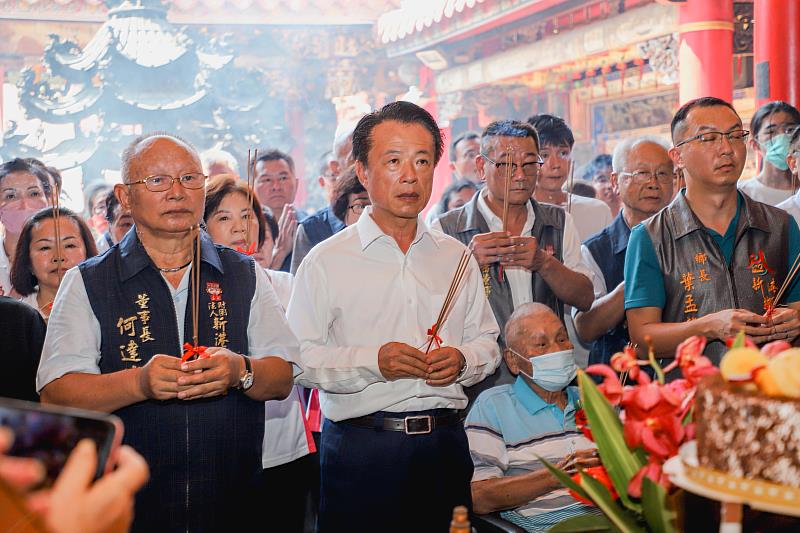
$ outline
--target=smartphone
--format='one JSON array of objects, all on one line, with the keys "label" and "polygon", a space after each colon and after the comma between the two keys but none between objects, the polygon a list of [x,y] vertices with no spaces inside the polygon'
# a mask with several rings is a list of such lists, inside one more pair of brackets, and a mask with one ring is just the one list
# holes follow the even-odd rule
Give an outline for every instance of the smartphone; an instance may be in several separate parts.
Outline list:
[{"label": "smartphone", "polygon": [[123,434],[123,425],[121,420],[113,415],[71,408],[0,398],[0,425],[11,429],[15,435],[11,449],[5,453],[10,456],[34,458],[41,461],[46,471],[46,478],[38,488],[45,488],[51,486],[63,468],[68,456],[80,440],[88,438],[95,442],[98,456],[98,462],[95,479],[99,478],[114,464],[116,452],[121,442]]}]

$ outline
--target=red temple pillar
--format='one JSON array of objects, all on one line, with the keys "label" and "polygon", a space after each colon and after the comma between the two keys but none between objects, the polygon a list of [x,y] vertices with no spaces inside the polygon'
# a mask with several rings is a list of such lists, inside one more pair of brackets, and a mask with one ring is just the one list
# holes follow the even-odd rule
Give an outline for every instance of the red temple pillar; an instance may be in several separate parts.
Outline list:
[{"label": "red temple pillar", "polygon": [[[450,183],[452,179],[452,174],[448,164],[449,160],[449,144],[451,141],[451,130],[449,126],[442,127],[440,123],[440,128],[442,132],[444,140],[444,148],[441,159],[435,169],[433,186],[430,200],[423,212],[424,215],[440,198],[444,190]],[[433,70],[423,65],[420,69],[420,89],[425,94],[423,107],[439,122],[438,107],[436,101],[436,90]]]},{"label": "red temple pillar", "polygon": [[757,107],[771,100],[782,100],[790,103],[796,107],[800,104],[800,3],[796,0],[754,0],[754,76]]},{"label": "red temple pillar", "polygon": [[681,105],[693,99],[705,96],[713,96],[731,102],[733,95],[733,0],[689,0],[679,7],[679,27],[680,37],[679,60],[680,70],[679,99]]}]

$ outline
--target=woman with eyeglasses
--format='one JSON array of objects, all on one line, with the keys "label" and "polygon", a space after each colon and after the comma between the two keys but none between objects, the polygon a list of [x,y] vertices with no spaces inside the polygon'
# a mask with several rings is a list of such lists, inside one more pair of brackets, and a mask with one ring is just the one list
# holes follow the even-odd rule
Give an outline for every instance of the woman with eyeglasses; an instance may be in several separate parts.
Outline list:
[{"label": "woman with eyeglasses", "polygon": [[783,101],[773,101],[761,106],[752,117],[750,125],[751,135],[749,142],[751,148],[759,155],[760,165],[759,172],[755,177],[739,181],[739,189],[753,199],[774,206],[790,198],[799,186],[793,179],[787,160],[790,139],[795,130],[800,124],[800,112],[793,106]]},{"label": "woman with eyeglasses", "polygon": [[15,254],[16,259],[11,270],[11,280],[16,292],[22,296],[21,300],[38,310],[46,321],[49,317],[53,302],[65,272],[88,258],[98,254],[89,228],[81,218],[69,209],[59,208],[58,233],[59,238],[57,243],[56,232],[55,209],[46,208],[39,211],[27,221],[22,230]]},{"label": "woman with eyeglasses", "polygon": [[104,183],[98,183],[89,188],[86,195],[86,210],[84,216],[96,239],[107,231],[109,224],[106,218],[106,198],[111,190],[110,186]]},{"label": "woman with eyeglasses", "polygon": [[[268,514],[277,531],[302,531],[310,465],[309,454],[314,450],[313,443],[307,436],[301,387],[295,386],[287,398],[281,401],[269,401],[265,403],[265,430],[262,459],[264,496],[258,500],[270,508]],[[285,311],[292,290],[293,276],[289,273],[265,269],[271,261],[273,246],[278,233],[277,223],[273,217],[264,213],[256,194],[235,174],[222,174],[210,178],[207,185],[204,219],[208,233],[215,243],[230,247],[252,256],[266,271],[281,304]]]},{"label": "woman with eyeglasses", "polygon": [[12,288],[10,274],[20,236],[25,222],[38,211],[47,206],[50,178],[44,168],[19,158],[7,162],[0,165],[0,218],[4,231],[0,241],[0,295],[10,295]]},{"label": "woman with eyeglasses", "polygon": [[354,166],[347,169],[344,174],[336,183],[333,190],[331,203],[334,214],[348,226],[357,222],[361,215],[371,203],[368,194],[358,179]]}]

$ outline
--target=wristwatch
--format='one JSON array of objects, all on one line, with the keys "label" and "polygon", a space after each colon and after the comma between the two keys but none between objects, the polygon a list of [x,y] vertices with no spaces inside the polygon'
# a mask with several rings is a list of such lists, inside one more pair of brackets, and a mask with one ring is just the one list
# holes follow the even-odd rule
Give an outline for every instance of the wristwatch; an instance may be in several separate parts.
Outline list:
[{"label": "wristwatch", "polygon": [[239,380],[237,388],[243,391],[247,391],[252,387],[254,378],[254,374],[252,370],[252,366],[249,357],[242,355],[245,363],[245,370]]}]

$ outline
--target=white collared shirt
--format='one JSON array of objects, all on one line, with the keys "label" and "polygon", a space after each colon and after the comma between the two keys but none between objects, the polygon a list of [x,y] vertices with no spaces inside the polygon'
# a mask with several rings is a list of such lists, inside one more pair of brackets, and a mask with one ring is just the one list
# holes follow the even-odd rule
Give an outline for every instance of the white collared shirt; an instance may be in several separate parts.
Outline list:
[{"label": "white collared shirt", "polygon": [[800,225],[800,191],[799,191],[789,198],[777,204],[776,208],[777,207],[786,211],[797,221],[798,225]]},{"label": "white collared shirt", "polygon": [[[66,272],[59,289],[50,316],[37,377],[37,391],[41,392],[42,388],[52,381],[70,373],[100,374],[99,362],[101,355],[101,331],[99,322],[94,314],[78,266]],[[300,372],[297,341],[287,324],[283,310],[265,272],[260,268],[256,268],[255,290],[250,306],[250,315],[247,329],[249,354],[254,358],[269,356],[280,357],[293,364],[293,372],[296,376]],[[183,325],[189,296],[190,267],[186,271],[177,289],[167,282],[175,308],[177,324]],[[178,328],[180,347],[184,342],[182,325]]]},{"label": "white collared shirt", "polygon": [[465,247],[460,242],[438,231],[430,231],[418,216],[416,235],[405,255],[394,239],[383,232],[372,218],[370,206],[358,222],[314,247],[298,269],[288,312],[289,322],[299,341],[304,372],[297,381],[303,385],[320,389],[320,404],[324,415],[334,421],[367,415],[381,410],[394,412],[419,411],[437,408],[465,408],[468,402],[462,388],[478,382],[493,373],[501,360],[497,340],[499,329],[486,298],[478,265],[471,259],[450,314],[439,334],[445,346],[457,347],[464,356],[468,366],[458,382],[444,387],[431,387],[421,379],[386,380],[378,367],[378,350],[388,342],[402,342],[425,351],[427,331],[436,320]]},{"label": "white collared shirt", "polygon": [[[578,235],[579,242],[584,241],[593,235],[601,231],[613,222],[613,216],[608,205],[604,202],[595,198],[590,198],[568,193],[566,202],[562,204],[549,204],[552,205],[557,205],[567,210],[567,214],[571,215]],[[571,203],[569,198],[571,195]]]}]

